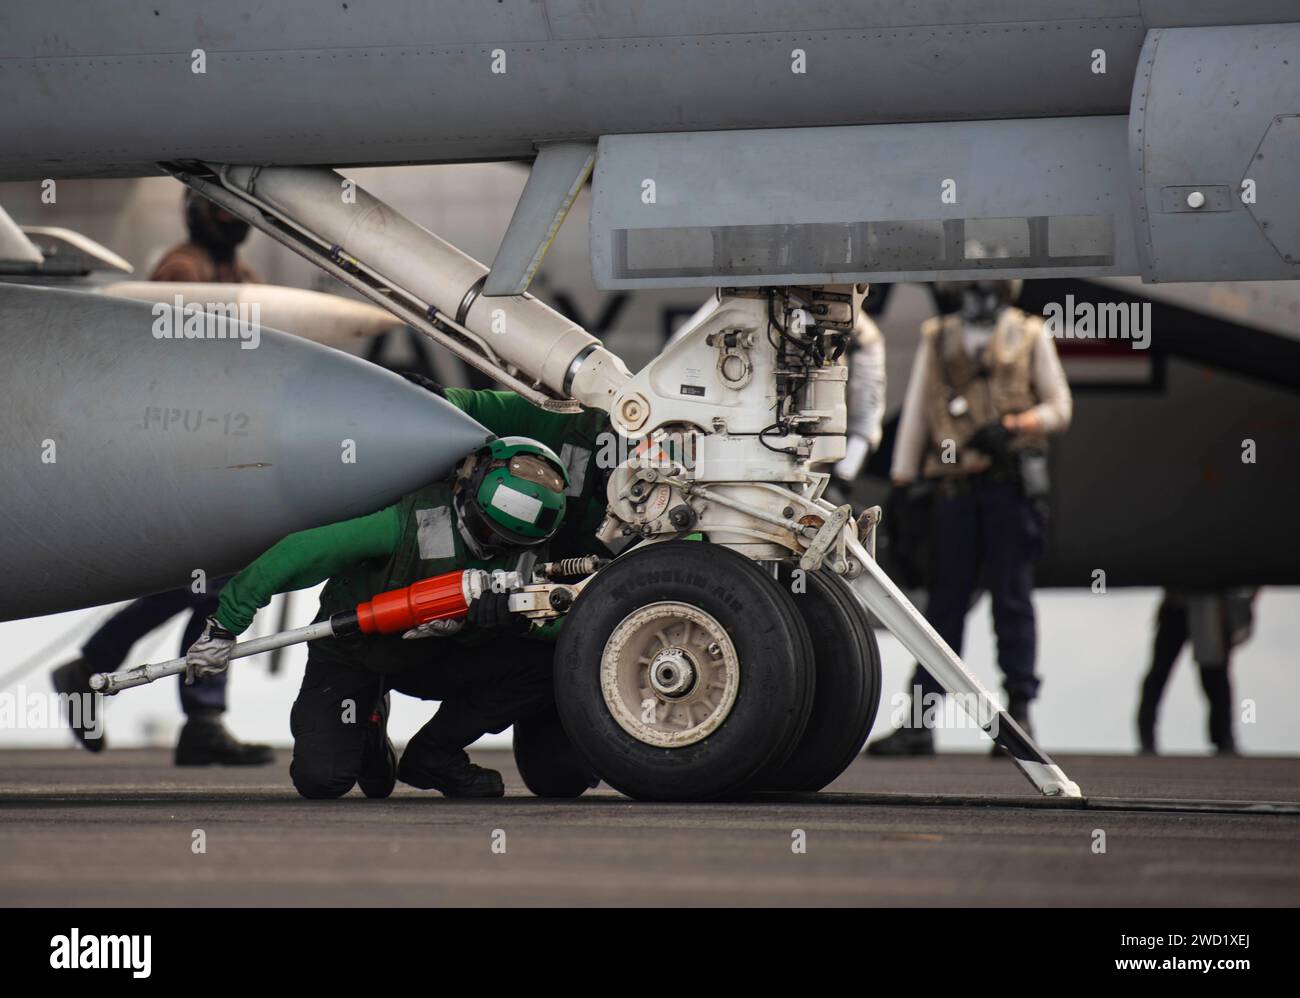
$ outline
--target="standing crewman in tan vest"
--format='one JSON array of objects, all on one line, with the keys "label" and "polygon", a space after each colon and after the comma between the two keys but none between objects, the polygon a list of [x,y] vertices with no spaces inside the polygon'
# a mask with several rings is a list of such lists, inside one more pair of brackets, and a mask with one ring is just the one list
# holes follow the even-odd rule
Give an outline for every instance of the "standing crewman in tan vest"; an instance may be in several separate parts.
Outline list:
[{"label": "standing crewman in tan vest", "polygon": [[[933,489],[932,558],[927,619],[958,654],[962,651],[965,618],[982,575],[991,594],[998,653],[1011,716],[1029,731],[1029,705],[1040,687],[1035,671],[1036,630],[1032,593],[1035,565],[1042,553],[1047,495],[1047,437],[1068,427],[1072,413],[1072,398],[1053,341],[1040,317],[1027,315],[1012,305],[1016,289],[1010,280],[936,283],[935,293],[943,314],[925,322],[908,386],[894,448],[891,476],[896,487],[908,487],[919,477]],[[943,690],[919,664],[912,683],[913,707],[902,727],[868,747],[872,755],[926,755],[935,752],[930,719],[943,698]]]}]

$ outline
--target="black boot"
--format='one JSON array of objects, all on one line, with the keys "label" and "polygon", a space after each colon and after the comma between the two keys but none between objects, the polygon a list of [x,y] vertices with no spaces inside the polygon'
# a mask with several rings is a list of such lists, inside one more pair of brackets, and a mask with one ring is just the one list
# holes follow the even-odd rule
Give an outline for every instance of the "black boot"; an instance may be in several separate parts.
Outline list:
[{"label": "black boot", "polygon": [[1153,722],[1148,722],[1140,713],[1137,724],[1139,741],[1139,754],[1150,756],[1158,755],[1155,736],[1155,727]]},{"label": "black boot", "polygon": [[471,744],[485,732],[484,719],[461,700],[443,700],[436,714],[411,738],[404,750],[398,768],[398,778],[409,785],[422,789],[435,789],[449,797],[500,797],[504,795],[504,783],[499,772],[472,764],[463,747]]},{"label": "black boot", "polygon": [[867,745],[866,754],[878,757],[900,757],[933,756],[935,752],[933,733],[928,727],[898,727],[890,734]]},{"label": "black boot", "polygon": [[1233,725],[1232,696],[1228,665],[1201,665],[1200,670],[1201,683],[1208,700],[1208,735],[1219,756],[1237,756]]},{"label": "black boot", "polygon": [[180,735],[173,760],[177,766],[201,766],[212,765],[247,766],[274,763],[274,751],[267,745],[242,743],[229,733],[222,722],[220,712],[190,713]]},{"label": "black boot", "polygon": [[417,745],[414,738],[402,755],[397,774],[403,782],[420,789],[435,789],[448,797],[495,798],[504,796],[504,782],[499,772],[471,763],[463,749],[437,746],[428,744]]},{"label": "black boot", "polygon": [[1157,755],[1155,731],[1159,693],[1152,694],[1148,684],[1144,682],[1137,715],[1137,728],[1141,755]]},{"label": "black boot", "polygon": [[108,747],[103,725],[103,699],[93,695],[88,680],[94,670],[82,659],[75,659],[53,671],[52,680],[55,691],[66,698],[77,697],[81,706],[74,711],[71,699],[62,700],[60,706],[64,721],[72,732],[77,742],[90,751],[98,753]]},{"label": "black boot", "polygon": [[366,797],[376,799],[388,798],[394,790],[397,774],[397,759],[395,750],[386,732],[390,703],[390,698],[386,693],[377,703],[371,715],[363,722],[366,726],[364,747],[358,779],[358,784]]}]

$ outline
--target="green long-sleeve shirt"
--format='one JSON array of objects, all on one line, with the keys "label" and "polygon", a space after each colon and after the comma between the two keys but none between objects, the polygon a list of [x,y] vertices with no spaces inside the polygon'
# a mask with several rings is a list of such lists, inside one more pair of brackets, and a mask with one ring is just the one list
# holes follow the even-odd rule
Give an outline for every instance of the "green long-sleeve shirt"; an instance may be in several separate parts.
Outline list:
[{"label": "green long-sleeve shirt", "polygon": [[401,534],[397,505],[392,505],[372,514],[291,534],[278,542],[226,584],[221,591],[216,618],[221,625],[237,634],[248,628],[257,612],[276,594],[315,586],[355,564],[369,559],[392,556]]},{"label": "green long-sleeve shirt", "polygon": [[[291,534],[274,545],[226,584],[221,593],[216,617],[219,623],[237,635],[249,627],[259,609],[267,605],[276,594],[314,586],[361,562],[393,555],[402,531],[397,504],[368,515]],[[512,392],[447,388],[444,397],[495,434],[528,436],[560,452],[566,434],[582,416],[543,411]]]},{"label": "green long-sleeve shirt", "polygon": [[498,436],[514,435],[528,437],[546,445],[558,454],[562,448],[565,437],[576,421],[582,418],[582,414],[568,414],[545,411],[533,405],[514,392],[494,390],[476,390],[457,388],[446,388],[444,394],[446,399]]}]

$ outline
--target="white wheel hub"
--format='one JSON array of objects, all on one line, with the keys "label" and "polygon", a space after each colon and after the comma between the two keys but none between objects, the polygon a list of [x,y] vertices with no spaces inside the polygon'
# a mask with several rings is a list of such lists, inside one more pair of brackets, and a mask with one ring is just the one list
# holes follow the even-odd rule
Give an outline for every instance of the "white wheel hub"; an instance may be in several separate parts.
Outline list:
[{"label": "white wheel hub", "polygon": [[601,661],[601,688],[607,706],[619,726],[641,742],[670,749],[700,742],[720,726],[733,708],[739,687],[739,660],[730,637],[714,617],[692,605],[676,602],[658,602],[642,608],[626,616],[609,636]]}]

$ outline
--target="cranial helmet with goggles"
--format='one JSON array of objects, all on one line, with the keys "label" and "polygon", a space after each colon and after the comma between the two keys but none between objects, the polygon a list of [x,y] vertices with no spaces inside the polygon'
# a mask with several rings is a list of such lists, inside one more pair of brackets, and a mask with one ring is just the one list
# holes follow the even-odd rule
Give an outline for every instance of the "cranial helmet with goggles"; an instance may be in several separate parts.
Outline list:
[{"label": "cranial helmet with goggles", "polygon": [[505,546],[530,546],[540,544],[552,537],[562,522],[566,506],[565,491],[569,484],[567,472],[557,455],[546,446],[528,438],[513,436],[493,440],[466,458],[456,474],[455,502],[463,537],[476,556]]}]

